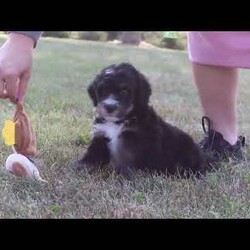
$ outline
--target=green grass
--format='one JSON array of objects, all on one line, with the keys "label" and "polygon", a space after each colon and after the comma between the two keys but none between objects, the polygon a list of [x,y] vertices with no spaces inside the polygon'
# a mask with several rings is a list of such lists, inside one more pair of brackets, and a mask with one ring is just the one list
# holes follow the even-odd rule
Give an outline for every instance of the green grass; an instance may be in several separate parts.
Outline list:
[{"label": "green grass", "polygon": [[[0,218],[246,218],[250,218],[250,175],[248,163],[234,165],[224,163],[218,172],[209,174],[204,180],[179,180],[156,175],[150,177],[143,173],[138,173],[133,182],[125,181],[121,183],[116,175],[110,171],[106,171],[90,175],[84,172],[78,175],[72,172],[68,166],[81,156],[87,147],[79,144],[79,140],[87,144],[92,121],[92,105],[86,91],[88,85],[99,70],[112,63],[117,63],[125,61],[132,63],[148,77],[152,85],[153,91],[151,102],[159,114],[167,121],[181,128],[190,134],[197,140],[202,139],[201,118],[202,114],[196,90],[192,78],[191,69],[186,52],[158,49],[141,49],[128,46],[122,46],[98,42],[45,38],[40,41],[35,51],[32,77],[26,96],[26,108],[36,132],[38,152],[35,159],[42,177],[47,180],[48,184],[15,177],[6,172],[4,168],[5,159],[13,152],[1,141],[0,146],[0,163],[2,167],[0,171]],[[242,69],[238,108],[239,114],[239,124],[240,132],[250,139],[250,84],[250,72]],[[3,121],[12,117],[14,112],[14,106],[5,100],[0,100],[0,127],[3,128]],[[3,34],[0,38],[0,44],[4,41]]]}]

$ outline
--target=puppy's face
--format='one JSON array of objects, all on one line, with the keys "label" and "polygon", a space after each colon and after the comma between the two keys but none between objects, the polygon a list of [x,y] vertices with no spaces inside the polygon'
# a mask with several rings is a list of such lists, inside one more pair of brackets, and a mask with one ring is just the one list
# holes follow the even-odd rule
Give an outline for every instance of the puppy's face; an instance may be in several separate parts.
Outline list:
[{"label": "puppy's face", "polygon": [[[147,105],[149,97],[151,91],[149,85],[143,76],[131,65],[126,63],[123,63],[118,65],[112,65],[102,70],[100,74],[96,77],[92,84],[88,87],[89,94],[94,104],[97,108],[97,111],[101,117],[108,121],[116,121],[124,119],[128,114],[138,106],[140,101]],[[145,94],[143,100],[143,93],[138,93],[141,91],[143,92],[148,91],[146,95]]]}]

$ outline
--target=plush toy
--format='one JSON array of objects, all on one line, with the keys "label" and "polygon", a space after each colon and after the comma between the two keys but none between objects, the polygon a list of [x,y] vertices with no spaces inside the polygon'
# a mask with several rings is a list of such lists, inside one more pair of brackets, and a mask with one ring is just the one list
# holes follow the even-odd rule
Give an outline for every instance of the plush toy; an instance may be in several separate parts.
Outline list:
[{"label": "plush toy", "polygon": [[4,127],[2,131],[2,134],[5,140],[5,144],[12,147],[14,153],[7,158],[5,166],[8,171],[17,176],[24,177],[31,177],[41,181],[45,181],[40,176],[39,172],[32,159],[36,153],[36,143],[34,134],[27,114],[24,109],[23,104],[17,102],[16,106],[16,110],[14,116],[13,121],[9,120],[5,121]]}]

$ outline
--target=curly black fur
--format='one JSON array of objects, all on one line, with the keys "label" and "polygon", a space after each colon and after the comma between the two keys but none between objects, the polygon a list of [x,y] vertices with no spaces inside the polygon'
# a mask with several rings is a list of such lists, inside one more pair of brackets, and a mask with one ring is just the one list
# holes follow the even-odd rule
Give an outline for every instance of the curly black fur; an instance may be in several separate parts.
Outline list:
[{"label": "curly black fur", "polygon": [[[94,130],[92,140],[85,154],[81,160],[77,162],[76,167],[79,171],[84,168],[98,168],[111,163],[117,172],[129,177],[134,170],[140,169],[152,172],[156,171],[171,174],[179,174],[179,176],[189,176],[191,172],[197,176],[205,174],[207,167],[202,153],[199,147],[188,134],[162,120],[148,103],[151,92],[151,88],[147,79],[137,70],[131,64],[125,63],[116,65],[112,65],[102,70],[90,85],[88,91],[94,105],[97,109],[99,116],[94,123]],[[111,104],[112,111],[107,111]]]}]

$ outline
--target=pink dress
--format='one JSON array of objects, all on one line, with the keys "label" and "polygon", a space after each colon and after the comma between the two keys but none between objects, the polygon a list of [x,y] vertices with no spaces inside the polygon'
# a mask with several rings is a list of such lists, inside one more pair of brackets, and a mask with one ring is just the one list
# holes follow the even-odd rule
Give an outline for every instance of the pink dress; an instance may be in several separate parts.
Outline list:
[{"label": "pink dress", "polygon": [[244,68],[250,68],[250,32],[219,32],[188,32],[187,34],[188,48],[189,58],[191,62],[210,65],[215,65],[231,67]]}]

